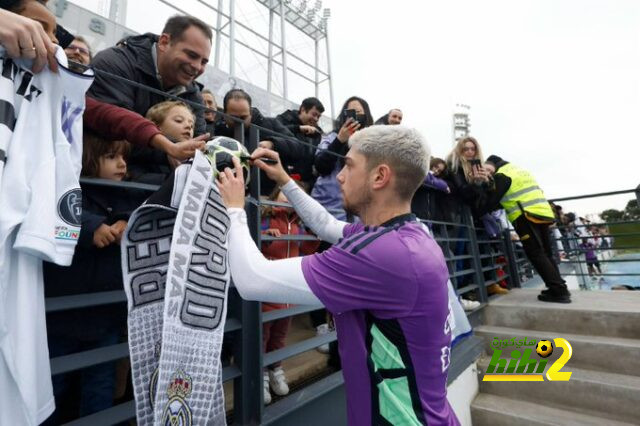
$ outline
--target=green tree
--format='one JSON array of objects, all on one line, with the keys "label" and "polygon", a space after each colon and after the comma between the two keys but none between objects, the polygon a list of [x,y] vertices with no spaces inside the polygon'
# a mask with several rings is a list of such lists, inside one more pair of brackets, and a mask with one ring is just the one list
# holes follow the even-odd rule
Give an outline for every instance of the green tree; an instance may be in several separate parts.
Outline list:
[{"label": "green tree", "polygon": [[637,220],[640,219],[640,208],[638,205],[638,201],[637,199],[633,199],[628,202],[625,208],[625,219],[633,220]]},{"label": "green tree", "polygon": [[600,217],[606,222],[613,222],[622,220],[624,218],[625,212],[623,211],[618,210],[614,209],[608,209],[600,213]]}]

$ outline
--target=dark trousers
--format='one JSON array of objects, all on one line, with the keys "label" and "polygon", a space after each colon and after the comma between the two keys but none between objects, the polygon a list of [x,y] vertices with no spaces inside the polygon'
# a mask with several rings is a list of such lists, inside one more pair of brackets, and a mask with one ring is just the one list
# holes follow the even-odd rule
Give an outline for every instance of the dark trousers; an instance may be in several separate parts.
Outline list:
[{"label": "dark trousers", "polygon": [[[263,324],[263,338],[264,352],[266,353],[284,348],[286,345],[286,339],[292,320],[290,316]],[[279,361],[269,366],[270,369],[274,369],[281,366],[281,362]]]},{"label": "dark trousers", "polygon": [[519,236],[524,250],[527,257],[544,282],[547,287],[557,294],[566,294],[568,290],[566,286],[565,281],[560,274],[558,267],[553,258],[548,224],[544,224],[534,223],[530,221],[522,214],[513,223],[515,230]]}]

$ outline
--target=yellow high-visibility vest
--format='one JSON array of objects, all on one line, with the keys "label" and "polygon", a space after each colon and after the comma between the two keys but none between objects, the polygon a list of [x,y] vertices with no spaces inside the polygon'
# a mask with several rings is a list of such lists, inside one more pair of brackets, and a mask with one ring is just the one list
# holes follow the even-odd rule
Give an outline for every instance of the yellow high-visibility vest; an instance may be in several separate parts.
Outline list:
[{"label": "yellow high-visibility vest", "polygon": [[498,172],[511,178],[511,185],[500,201],[507,214],[508,219],[513,223],[524,211],[538,218],[544,218],[553,221],[554,215],[550,205],[546,199],[543,192],[538,185],[535,179],[528,171],[509,163],[499,168]]}]

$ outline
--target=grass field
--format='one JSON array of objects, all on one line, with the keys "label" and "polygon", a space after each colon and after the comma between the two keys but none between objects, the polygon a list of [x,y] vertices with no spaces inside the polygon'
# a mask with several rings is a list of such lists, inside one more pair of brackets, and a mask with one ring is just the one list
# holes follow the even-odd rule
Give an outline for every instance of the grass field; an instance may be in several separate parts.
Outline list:
[{"label": "grass field", "polygon": [[627,223],[623,224],[615,224],[609,225],[609,230],[614,239],[614,249],[629,251],[640,251],[640,223],[630,224]]}]

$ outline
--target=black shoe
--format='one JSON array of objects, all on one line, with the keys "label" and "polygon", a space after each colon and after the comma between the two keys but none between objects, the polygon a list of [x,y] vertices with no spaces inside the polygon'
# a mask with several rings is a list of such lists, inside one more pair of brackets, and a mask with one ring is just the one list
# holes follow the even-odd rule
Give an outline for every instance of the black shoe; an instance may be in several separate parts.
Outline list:
[{"label": "black shoe", "polygon": [[571,303],[570,295],[566,294],[557,294],[553,292],[549,291],[545,292],[544,291],[538,296],[538,300],[546,302],[563,303]]},{"label": "black shoe", "polygon": [[[554,290],[550,288],[547,288],[543,290],[542,289],[541,294],[554,294],[558,293]],[[564,289],[559,292],[559,293],[561,296],[565,296],[570,297],[571,295],[571,293],[566,289]]]}]

